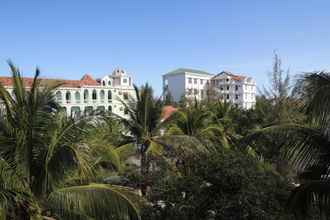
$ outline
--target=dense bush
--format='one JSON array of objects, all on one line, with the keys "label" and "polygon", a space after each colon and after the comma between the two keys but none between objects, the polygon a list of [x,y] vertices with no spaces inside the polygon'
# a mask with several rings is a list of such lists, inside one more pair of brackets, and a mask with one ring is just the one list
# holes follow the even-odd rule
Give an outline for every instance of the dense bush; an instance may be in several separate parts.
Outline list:
[{"label": "dense bush", "polygon": [[289,194],[289,185],[285,180],[275,173],[268,166],[257,161],[252,157],[243,153],[231,150],[225,152],[208,155],[204,155],[190,161],[190,166],[187,173],[187,168],[179,175],[172,175],[161,178],[152,188],[150,195],[151,206],[146,207],[143,211],[143,219],[184,220],[210,219],[229,220],[282,219],[288,219],[285,210],[286,201]]}]

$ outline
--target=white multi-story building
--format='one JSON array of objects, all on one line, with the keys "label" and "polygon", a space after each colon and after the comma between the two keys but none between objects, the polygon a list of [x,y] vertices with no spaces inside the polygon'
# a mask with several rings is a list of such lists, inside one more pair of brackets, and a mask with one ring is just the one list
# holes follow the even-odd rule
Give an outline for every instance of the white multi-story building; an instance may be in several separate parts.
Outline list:
[{"label": "white multi-story building", "polygon": [[[127,113],[122,101],[135,100],[135,91],[132,83],[132,79],[123,69],[115,69],[111,75],[107,75],[100,79],[96,80],[86,73],[80,80],[73,80],[51,79],[41,78],[41,84],[60,84],[60,86],[53,91],[57,102],[65,109],[68,115],[77,116],[84,114],[88,115],[94,112],[99,112],[110,111],[118,115],[126,117]],[[12,78],[10,77],[0,77],[0,83],[12,94],[13,87]],[[26,88],[31,87],[34,78],[23,78],[23,81]]]},{"label": "white multi-story building", "polygon": [[211,78],[211,89],[217,94],[218,94],[220,99],[225,100],[232,103],[245,109],[249,109],[254,107],[256,102],[256,84],[254,80],[250,77],[232,74],[231,72],[224,71],[216,75]]},{"label": "white multi-story building", "polygon": [[180,68],[163,75],[163,82],[164,94],[169,92],[173,98],[174,101],[179,101],[183,96],[189,99],[194,99],[201,100],[211,96],[225,101],[230,102],[242,108],[247,109],[253,108],[255,106],[256,84],[254,80],[250,77],[235,74],[225,71],[215,75],[199,70]]},{"label": "white multi-story building", "polygon": [[183,68],[180,68],[163,75],[163,84],[164,94],[169,91],[172,97],[174,101],[177,102],[184,96],[188,98],[195,98],[195,97],[199,100],[203,99],[206,95],[207,88],[213,75],[209,73],[203,71]]}]

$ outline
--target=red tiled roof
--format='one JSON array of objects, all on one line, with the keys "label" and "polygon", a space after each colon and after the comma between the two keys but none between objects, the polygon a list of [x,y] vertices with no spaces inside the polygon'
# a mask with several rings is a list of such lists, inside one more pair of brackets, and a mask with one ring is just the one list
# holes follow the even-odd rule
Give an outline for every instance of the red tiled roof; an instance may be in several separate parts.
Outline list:
[{"label": "red tiled roof", "polygon": [[162,120],[165,120],[169,118],[173,113],[177,111],[178,110],[174,107],[170,105],[166,105],[168,106],[164,106],[162,110],[161,115]]},{"label": "red tiled roof", "polygon": [[247,78],[245,76],[239,75],[234,74],[228,71],[222,71],[221,73],[217,74],[214,78],[223,74],[225,74],[229,76],[234,80],[235,80],[239,81],[245,79],[243,78]]},{"label": "red tiled roof", "polygon": [[99,83],[95,80],[88,74],[85,74],[80,81],[85,85],[99,85]]},{"label": "red tiled roof", "polygon": [[[79,80],[72,80],[56,79],[40,78],[42,84],[60,84],[62,88],[63,87],[74,87],[78,88],[84,86],[97,86],[101,84],[96,81],[90,75],[86,74],[81,78],[83,79]],[[12,86],[12,77],[0,77],[0,84],[2,84],[4,86]],[[29,77],[23,77],[23,82],[26,87],[31,87],[33,82],[33,78]]]}]

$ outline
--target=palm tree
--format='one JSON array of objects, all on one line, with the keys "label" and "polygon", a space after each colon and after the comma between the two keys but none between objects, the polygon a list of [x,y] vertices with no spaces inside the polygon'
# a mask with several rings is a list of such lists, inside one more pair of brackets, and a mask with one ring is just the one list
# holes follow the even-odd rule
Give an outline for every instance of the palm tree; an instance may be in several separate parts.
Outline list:
[{"label": "palm tree", "polygon": [[140,171],[142,178],[140,185],[141,193],[146,196],[147,188],[151,185],[150,178],[150,169],[152,160],[156,158],[160,160],[165,161],[168,167],[172,167],[174,161],[179,161],[188,155],[195,154],[198,152],[205,152],[206,150],[204,146],[195,137],[179,134],[171,134],[159,135],[161,134],[160,130],[166,126],[167,121],[163,121],[161,117],[161,112],[163,105],[162,101],[153,97],[153,90],[147,83],[139,89],[135,85],[135,97],[131,97],[130,102],[122,102],[128,113],[127,117],[117,117],[121,123],[127,130],[124,135],[126,136],[126,143],[118,148],[120,152],[130,151],[132,144],[136,147],[140,160]]},{"label": "palm tree", "polygon": [[166,135],[184,135],[197,138],[200,142],[204,143],[210,141],[220,144],[224,147],[229,147],[228,136],[226,136],[228,128],[228,121],[227,112],[223,116],[221,110],[225,110],[229,105],[225,105],[220,102],[216,104],[203,105],[196,100],[189,105],[184,106],[180,108],[169,117],[164,123],[167,124],[167,128]]},{"label": "palm tree", "polygon": [[321,213],[321,219],[328,219],[329,215],[330,199],[330,139],[329,133],[330,121],[330,74],[325,72],[309,73],[298,81],[296,88],[298,92],[298,97],[304,105],[303,109],[307,116],[307,120],[305,124],[295,124],[291,123],[274,126],[263,129],[255,134],[271,134],[281,141],[281,147],[285,147],[284,150],[285,155],[290,159],[293,164],[300,173],[300,179],[298,185],[293,192],[289,201],[289,206],[295,213],[298,219],[309,219],[310,210],[317,207]]},{"label": "palm tree", "polygon": [[134,86],[135,92],[135,97],[129,97],[132,99],[127,102],[122,102],[125,107],[125,109],[128,113],[128,117],[119,117],[119,120],[124,126],[128,131],[126,137],[127,135],[127,140],[126,145],[122,146],[122,148],[125,146],[131,145],[132,143],[136,145],[138,153],[140,157],[140,163],[141,175],[143,179],[141,184],[141,191],[143,195],[146,195],[146,191],[148,186],[148,176],[149,172],[151,155],[160,155],[162,150],[162,146],[155,138],[158,134],[161,122],[160,116],[162,107],[162,103],[160,99],[155,99],[153,96],[153,90],[147,83],[139,89],[137,86]]},{"label": "palm tree", "polygon": [[205,109],[196,99],[192,104],[180,108],[169,117],[166,122],[170,125],[167,131],[168,134],[183,134],[189,136],[194,136],[198,138],[202,138],[203,134],[205,133],[205,129],[209,121],[208,120],[210,117],[210,112]]},{"label": "palm tree", "polygon": [[235,130],[239,130],[235,127],[235,117],[237,117],[239,113],[240,115],[239,109],[232,104],[224,101],[219,100],[215,102],[210,104],[210,107],[212,114],[211,120],[214,127],[218,127],[218,130],[222,131],[218,133],[220,142],[221,142],[224,147],[228,148],[229,146],[233,146],[236,144],[237,140],[241,138]]},{"label": "palm tree", "polygon": [[23,184],[20,180],[20,178],[14,171],[13,167],[4,160],[2,158],[0,161],[0,219],[4,219],[8,218],[13,219],[17,219],[21,217],[26,216],[24,219],[30,219],[27,217],[31,216],[36,218],[40,217],[40,209],[37,204],[33,203],[33,198],[30,192],[26,190]]},{"label": "palm tree", "polygon": [[[38,78],[40,73],[38,68],[29,90],[27,89],[19,70],[10,62],[8,62],[12,73],[13,89],[12,95],[0,83],[0,99],[2,103],[3,114],[0,120],[0,158],[13,167],[13,171],[19,178],[26,191],[31,193],[32,197],[44,211],[50,210],[54,215],[65,219],[86,218],[107,219],[111,216],[133,219],[139,219],[139,215],[136,207],[130,199],[134,194],[127,189],[122,190],[121,187],[102,184],[89,183],[88,178],[91,173],[91,169],[88,160],[88,148],[84,147],[82,142],[85,131],[84,127],[86,123],[82,120],[75,120],[66,117],[54,100],[53,91],[59,85],[48,85]],[[67,177],[75,173],[79,178],[75,185],[64,184]],[[107,201],[107,207],[104,206]]]}]

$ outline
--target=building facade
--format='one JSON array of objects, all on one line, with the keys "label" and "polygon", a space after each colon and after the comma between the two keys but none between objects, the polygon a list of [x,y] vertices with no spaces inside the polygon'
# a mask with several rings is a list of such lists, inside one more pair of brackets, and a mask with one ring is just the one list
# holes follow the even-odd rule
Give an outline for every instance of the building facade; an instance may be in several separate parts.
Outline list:
[{"label": "building facade", "polygon": [[[112,74],[104,76],[103,78],[97,80],[93,79],[90,75],[86,74],[79,80],[46,79],[46,78],[41,79],[41,84],[60,84],[60,86],[54,90],[54,95],[57,102],[66,111],[67,115],[70,115],[74,117],[82,115],[89,115],[95,112],[99,112],[110,111],[120,116],[127,117],[127,113],[122,102],[123,101],[135,100],[135,91],[133,86],[132,79],[123,69],[115,69]],[[13,89],[11,77],[0,77],[0,82],[12,95]],[[33,78],[23,78],[24,85],[28,88],[32,86]]]},{"label": "building facade", "polygon": [[184,96],[187,98],[196,98],[199,100],[203,99],[206,95],[206,90],[208,87],[212,74],[203,71],[190,69],[180,68],[163,75],[163,83],[164,95],[169,91],[174,101],[177,102]]},{"label": "building facade", "polygon": [[163,75],[163,94],[170,93],[174,101],[179,101],[183,96],[189,99],[193,99],[202,100],[210,97],[223,100],[234,104],[242,108],[247,109],[253,108],[255,106],[256,98],[256,84],[252,77],[234,74],[227,71],[224,71],[218,74],[214,75],[204,71],[190,69],[180,68]]}]

